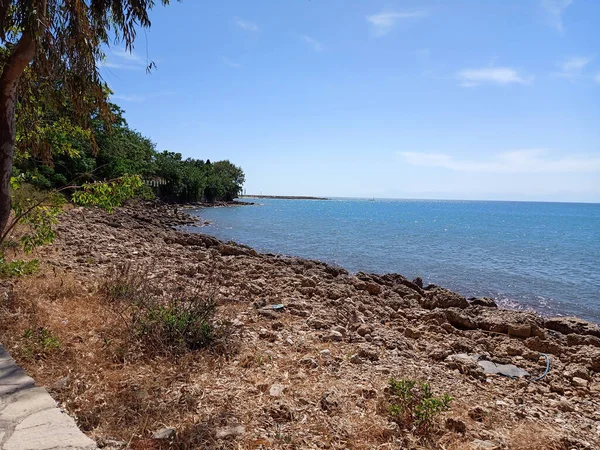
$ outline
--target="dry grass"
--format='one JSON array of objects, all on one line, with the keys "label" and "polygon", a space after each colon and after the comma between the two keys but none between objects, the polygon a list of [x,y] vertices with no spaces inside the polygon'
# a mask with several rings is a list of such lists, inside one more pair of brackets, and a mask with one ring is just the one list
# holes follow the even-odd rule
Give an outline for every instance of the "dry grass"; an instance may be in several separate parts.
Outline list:
[{"label": "dry grass", "polygon": [[[379,407],[389,375],[366,375],[360,368],[346,362],[356,350],[355,345],[342,342],[334,344],[298,339],[288,345],[255,336],[269,332],[273,322],[254,315],[245,323],[239,353],[233,357],[205,350],[170,356],[145,353],[131,342],[131,331],[125,325],[123,299],[108,301],[103,279],[81,278],[46,265],[39,274],[16,281],[13,291],[0,305],[0,340],[38,383],[52,387],[52,394],[77,420],[80,427],[93,438],[114,438],[128,443],[134,449],[161,448],[149,439],[154,431],[166,426],[177,428],[177,438],[172,449],[292,449],[323,448],[361,450],[374,449],[417,448],[456,450],[467,449],[471,439],[441,429],[428,443],[394,427]],[[505,429],[501,418],[490,417],[486,425],[497,430],[517,450],[560,449],[558,437],[533,423]],[[30,327],[44,327],[59,339],[60,348],[32,359],[23,353],[23,332]],[[218,300],[220,318],[233,318],[252,310],[251,305],[222,299]],[[314,357],[327,347],[331,352],[331,357],[345,363],[329,367],[324,359],[318,371],[298,364],[306,356]],[[236,440],[216,440],[215,430],[240,424],[246,427],[244,438]],[[283,314],[279,321],[286,330],[300,331],[305,319]],[[469,405],[457,399],[450,414],[465,421],[469,428],[473,422],[465,415]],[[271,398],[268,390],[277,382],[287,387],[281,398]],[[393,375],[419,378],[423,373],[407,371]]]}]

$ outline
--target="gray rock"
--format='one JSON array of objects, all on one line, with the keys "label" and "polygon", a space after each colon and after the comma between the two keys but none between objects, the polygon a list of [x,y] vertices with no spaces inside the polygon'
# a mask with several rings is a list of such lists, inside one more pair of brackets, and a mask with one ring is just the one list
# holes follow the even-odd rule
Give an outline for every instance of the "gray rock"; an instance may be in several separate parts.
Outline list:
[{"label": "gray rock", "polygon": [[220,440],[227,439],[233,439],[241,437],[245,434],[245,427],[241,425],[236,425],[238,426],[233,426],[225,427],[217,429],[215,435],[216,439]]},{"label": "gray rock", "polygon": [[153,434],[152,438],[158,440],[171,440],[175,438],[176,434],[176,430],[172,428],[164,428],[157,431]]}]

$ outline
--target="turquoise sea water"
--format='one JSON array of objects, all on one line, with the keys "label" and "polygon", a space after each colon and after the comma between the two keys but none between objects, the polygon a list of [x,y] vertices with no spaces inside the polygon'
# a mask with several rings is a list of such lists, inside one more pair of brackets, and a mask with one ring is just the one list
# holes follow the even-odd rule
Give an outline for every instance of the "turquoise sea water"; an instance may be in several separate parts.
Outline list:
[{"label": "turquoise sea water", "polygon": [[410,278],[421,276],[425,283],[435,283],[469,296],[488,296],[497,299],[505,306],[534,309],[543,314],[574,315],[600,323],[600,204],[462,201],[333,199],[325,201],[305,200],[247,199],[260,203],[255,206],[204,209],[192,212],[212,222],[211,226],[187,229],[249,245],[260,251],[305,257],[339,265],[353,272],[398,273]]}]

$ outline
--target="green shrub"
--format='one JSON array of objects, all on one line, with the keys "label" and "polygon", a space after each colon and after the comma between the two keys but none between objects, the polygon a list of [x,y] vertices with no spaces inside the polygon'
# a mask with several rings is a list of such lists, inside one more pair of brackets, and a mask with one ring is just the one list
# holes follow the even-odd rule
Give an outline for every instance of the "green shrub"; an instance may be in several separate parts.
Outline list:
[{"label": "green shrub", "polygon": [[23,336],[24,342],[22,350],[26,358],[34,359],[39,359],[44,357],[48,354],[60,348],[60,342],[57,337],[53,335],[51,331],[43,327],[31,327],[26,329]]},{"label": "green shrub", "polygon": [[439,414],[449,409],[452,398],[447,394],[437,397],[433,395],[433,391],[428,383],[407,379],[401,379],[397,380],[392,377],[389,382],[389,387],[388,410],[391,419],[403,428],[414,428],[417,434],[424,436],[430,432]]},{"label": "green shrub", "polygon": [[154,289],[145,273],[128,264],[109,270],[101,285],[100,292],[119,316],[130,338],[129,348],[140,348],[145,354],[164,355],[177,355],[206,348],[219,353],[228,353],[233,349],[230,337],[230,326],[215,319],[216,303],[209,287],[204,286],[191,295],[183,295],[170,292],[164,292],[164,288]]},{"label": "green shrub", "polygon": [[206,299],[199,296],[194,296],[186,298],[175,298],[164,304],[153,301],[145,301],[135,313],[135,331],[142,344],[148,349],[156,353],[177,354],[209,347],[213,342],[218,333],[214,318],[216,310],[216,303],[210,298]]},{"label": "green shrub", "polygon": [[110,268],[100,286],[100,294],[111,303],[127,302],[134,303],[141,300],[148,295],[146,278],[141,272],[134,268],[130,262],[129,263]]},{"label": "green shrub", "polygon": [[38,270],[39,266],[39,261],[36,259],[28,261],[20,260],[15,260],[10,262],[6,262],[3,256],[0,254],[0,278],[8,278],[13,277],[33,274]]}]

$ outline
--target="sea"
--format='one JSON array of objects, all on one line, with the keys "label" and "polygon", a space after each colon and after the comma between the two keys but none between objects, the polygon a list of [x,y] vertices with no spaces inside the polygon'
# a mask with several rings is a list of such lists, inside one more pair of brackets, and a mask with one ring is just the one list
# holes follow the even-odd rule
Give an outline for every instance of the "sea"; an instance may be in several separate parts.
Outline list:
[{"label": "sea", "polygon": [[411,279],[421,277],[426,284],[431,283],[445,287],[469,297],[492,297],[503,307],[534,310],[545,316],[576,316],[600,324],[600,204],[528,202],[368,199],[337,198],[326,200],[248,199],[256,205],[193,210],[192,214],[212,223],[207,227],[187,227],[187,231],[202,233],[248,245],[262,252],[289,255],[319,260],[342,267],[352,272],[385,273],[399,273]]}]

